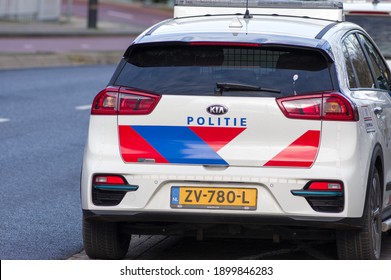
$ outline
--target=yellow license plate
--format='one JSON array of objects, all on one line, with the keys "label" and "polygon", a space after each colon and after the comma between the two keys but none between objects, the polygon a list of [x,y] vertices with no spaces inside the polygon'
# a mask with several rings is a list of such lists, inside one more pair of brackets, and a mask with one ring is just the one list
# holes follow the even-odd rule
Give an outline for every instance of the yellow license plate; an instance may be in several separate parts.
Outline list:
[{"label": "yellow license plate", "polygon": [[215,187],[217,188],[201,187],[173,186],[171,189],[171,207],[176,208],[208,208],[215,209],[232,209],[255,210],[257,206],[257,189],[253,188],[233,188]]}]

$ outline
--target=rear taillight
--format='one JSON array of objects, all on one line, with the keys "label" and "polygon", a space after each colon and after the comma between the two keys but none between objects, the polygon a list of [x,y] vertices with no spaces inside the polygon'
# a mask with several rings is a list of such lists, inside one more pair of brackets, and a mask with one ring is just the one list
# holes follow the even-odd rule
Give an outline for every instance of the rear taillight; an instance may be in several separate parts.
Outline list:
[{"label": "rear taillight", "polygon": [[98,94],[95,98],[92,105],[91,114],[108,115],[116,115],[117,113],[117,104],[118,88],[113,88],[109,87],[98,93]]},{"label": "rear taillight", "polygon": [[316,93],[318,94],[307,95],[303,95],[280,98],[276,99],[280,108],[286,117],[296,119],[328,120],[341,121],[357,121],[358,117],[357,110],[353,104],[345,97],[338,93]]},{"label": "rear taillight", "polygon": [[152,94],[147,93],[143,93],[125,89],[120,91],[119,96],[119,104],[118,109],[119,107],[118,113],[122,115],[147,114],[151,113],[157,104],[160,99],[160,96]]},{"label": "rear taillight", "polygon": [[148,93],[133,90],[124,88],[108,87],[101,91],[94,99],[92,107],[91,114],[96,115],[141,115],[150,114],[160,100],[160,96]]}]

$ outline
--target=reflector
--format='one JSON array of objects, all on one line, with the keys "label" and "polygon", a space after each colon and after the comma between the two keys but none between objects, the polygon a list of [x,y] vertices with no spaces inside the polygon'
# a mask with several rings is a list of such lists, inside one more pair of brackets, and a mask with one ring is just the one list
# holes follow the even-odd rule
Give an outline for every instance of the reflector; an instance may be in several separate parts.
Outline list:
[{"label": "reflector", "polygon": [[325,191],[330,190],[335,191],[339,190],[342,191],[342,183],[338,182],[329,182],[326,181],[322,182],[311,182],[310,187],[309,185],[308,190],[323,190]]},{"label": "reflector", "polygon": [[122,176],[118,175],[98,175],[94,177],[94,184],[126,184],[126,183]]}]

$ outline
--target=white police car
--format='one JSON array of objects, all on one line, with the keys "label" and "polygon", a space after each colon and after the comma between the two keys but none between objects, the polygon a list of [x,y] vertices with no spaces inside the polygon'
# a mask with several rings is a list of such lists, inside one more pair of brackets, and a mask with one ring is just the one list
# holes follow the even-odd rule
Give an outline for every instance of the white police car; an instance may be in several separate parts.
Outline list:
[{"label": "white police car", "polygon": [[129,46],[108,85],[94,98],[82,171],[81,192],[83,215],[83,236],[86,253],[91,258],[116,259],[126,256],[132,234],[192,234],[198,237],[222,235],[236,235],[269,238],[332,238],[336,240],[339,259],[379,259],[382,232],[391,228],[391,74],[382,55],[367,33],[357,25],[343,21],[342,3],[333,2],[273,2],[277,7],[250,0],[246,9],[246,0],[213,1],[178,0],[175,7],[174,18],[162,22],[145,31]]}]

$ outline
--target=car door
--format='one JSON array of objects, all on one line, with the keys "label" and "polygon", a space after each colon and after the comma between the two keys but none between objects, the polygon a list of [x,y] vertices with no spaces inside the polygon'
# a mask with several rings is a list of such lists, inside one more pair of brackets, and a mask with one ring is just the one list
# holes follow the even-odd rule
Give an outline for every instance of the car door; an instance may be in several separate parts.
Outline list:
[{"label": "car door", "polygon": [[391,174],[390,170],[391,162],[391,95],[391,74],[386,62],[372,41],[363,34],[359,33],[358,37],[367,56],[375,82],[375,88],[379,89],[378,96],[382,102],[378,116],[378,118],[382,120],[384,132],[383,133],[385,139],[386,147],[385,169],[386,171],[386,189],[383,197],[385,205],[391,206]]},{"label": "car door", "polygon": [[[372,41],[367,36],[360,32],[349,34],[344,40],[344,50],[350,88],[355,91],[366,96],[371,102],[373,106],[363,106],[364,118],[368,117],[369,121],[364,120],[367,132],[373,132],[376,130],[371,126],[376,124],[379,132],[383,141],[382,147],[384,154],[385,183],[386,187],[383,197],[383,206],[391,206],[391,150],[391,79],[390,71],[384,59]],[[374,114],[374,118],[370,117]]]}]

